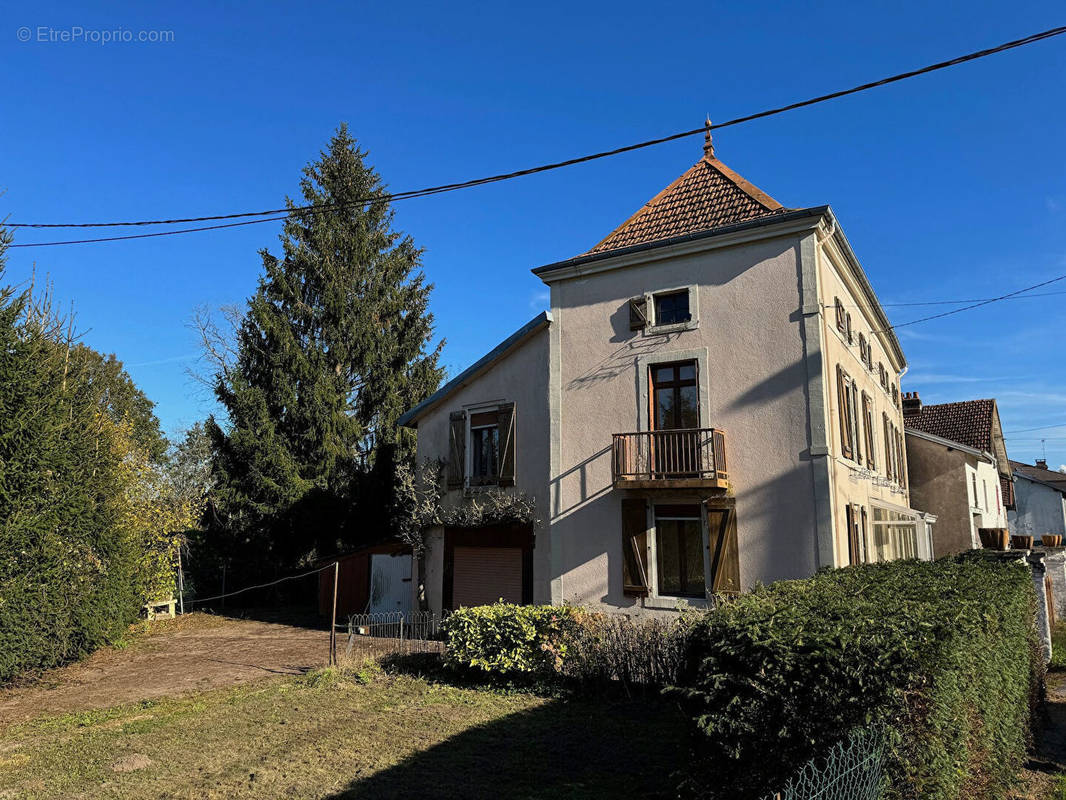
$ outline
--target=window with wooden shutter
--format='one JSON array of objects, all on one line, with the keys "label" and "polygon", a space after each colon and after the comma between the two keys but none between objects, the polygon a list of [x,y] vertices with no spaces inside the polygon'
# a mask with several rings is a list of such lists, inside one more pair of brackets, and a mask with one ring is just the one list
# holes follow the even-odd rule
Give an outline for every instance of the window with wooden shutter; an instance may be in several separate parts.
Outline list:
[{"label": "window with wooden shutter", "polygon": [[845,315],[846,332],[845,333],[846,339],[849,344],[853,344],[853,337],[852,322],[850,312]]},{"label": "window with wooden shutter", "polygon": [[861,465],[863,462],[863,448],[860,433],[858,395],[857,388],[854,380],[848,377],[848,421],[850,428],[850,436],[855,453],[855,461]]},{"label": "window with wooden shutter", "polygon": [[466,420],[466,411],[457,411],[450,414],[449,435],[449,456],[447,468],[447,485],[449,489],[462,488],[464,484],[465,470]]},{"label": "window with wooden shutter", "polygon": [[835,306],[836,326],[842,332],[846,332],[845,315],[844,306],[839,298],[835,298],[834,302]]},{"label": "window with wooden shutter", "polygon": [[858,530],[855,507],[851,504],[847,504],[845,510],[845,521],[848,545],[849,565],[856,565],[861,563],[859,551]]},{"label": "window with wooden shutter", "polygon": [[639,499],[624,498],[621,502],[622,526],[622,540],[623,592],[627,595],[646,596],[648,592],[647,545],[647,509],[645,500]]},{"label": "window with wooden shutter", "polygon": [[502,403],[498,408],[497,413],[499,436],[499,486],[513,486],[515,482],[516,436],[516,416],[514,403]]},{"label": "window with wooden shutter", "polygon": [[902,488],[906,488],[907,483],[906,478],[906,470],[903,438],[899,430],[894,428],[894,432],[896,440],[897,450],[897,470],[898,482]]},{"label": "window with wooden shutter", "polygon": [[876,470],[875,443],[874,425],[873,420],[872,402],[869,396],[864,392],[862,394],[862,409],[863,431],[866,447],[866,456],[867,466],[872,470]]},{"label": "window with wooden shutter", "polygon": [[739,551],[735,508],[713,508],[707,507],[707,516],[710,559],[710,573],[708,585],[713,593],[739,593],[741,589],[739,566]]},{"label": "window with wooden shutter", "polygon": [[885,451],[885,461],[886,477],[893,481],[894,478],[894,469],[893,448],[890,424],[887,413],[883,413],[883,427]]},{"label": "window with wooden shutter", "polygon": [[644,329],[647,325],[648,321],[647,316],[647,299],[642,296],[629,299],[629,320],[630,330],[637,330]]},{"label": "window with wooden shutter", "polygon": [[838,413],[841,439],[842,455],[849,459],[853,457],[853,450],[851,438],[851,429],[849,423],[848,400],[848,392],[846,376],[842,368],[838,364],[837,369],[838,397]]},{"label": "window with wooden shutter", "polygon": [[888,390],[887,372],[882,362],[879,362],[878,366],[879,372],[879,377],[880,383],[883,389]]},{"label": "window with wooden shutter", "polygon": [[860,355],[860,361],[865,365],[868,363],[869,357],[868,345],[864,334],[860,333],[858,338]]}]

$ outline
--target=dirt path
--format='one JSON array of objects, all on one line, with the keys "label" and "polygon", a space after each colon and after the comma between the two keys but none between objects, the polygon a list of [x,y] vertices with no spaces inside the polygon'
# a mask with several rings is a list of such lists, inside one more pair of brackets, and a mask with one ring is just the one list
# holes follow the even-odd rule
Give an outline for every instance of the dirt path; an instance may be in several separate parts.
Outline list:
[{"label": "dirt path", "polygon": [[59,714],[108,707],[130,702],[227,686],[275,675],[294,675],[323,665],[328,657],[328,632],[262,622],[192,615],[170,622],[170,627],[137,639],[129,648],[99,650],[83,662],[48,671],[30,686],[0,690],[0,726],[46,714]]},{"label": "dirt path", "polygon": [[1061,795],[1055,794],[1058,777],[1066,772],[1066,672],[1052,671],[1047,674],[1047,693],[1044,725],[1037,731],[1034,751],[1020,777],[1022,785],[1011,800],[1055,800]]}]

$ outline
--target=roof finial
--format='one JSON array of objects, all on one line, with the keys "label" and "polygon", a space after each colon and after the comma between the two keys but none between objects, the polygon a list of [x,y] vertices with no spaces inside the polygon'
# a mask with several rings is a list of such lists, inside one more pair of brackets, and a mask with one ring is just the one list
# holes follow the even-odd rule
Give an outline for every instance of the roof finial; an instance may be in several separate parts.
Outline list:
[{"label": "roof finial", "polygon": [[705,123],[705,143],[703,147],[705,157],[713,159],[714,157],[714,148],[712,140],[711,131],[712,124],[708,114]]}]

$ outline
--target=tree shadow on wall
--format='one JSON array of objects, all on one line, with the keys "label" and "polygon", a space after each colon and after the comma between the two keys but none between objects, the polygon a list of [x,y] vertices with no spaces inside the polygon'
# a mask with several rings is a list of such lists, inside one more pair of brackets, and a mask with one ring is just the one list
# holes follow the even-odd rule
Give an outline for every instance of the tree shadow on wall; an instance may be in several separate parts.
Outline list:
[{"label": "tree shadow on wall", "polygon": [[676,796],[676,771],[680,769],[689,745],[684,719],[676,707],[657,700],[612,699],[549,700],[543,705],[465,731],[409,757],[391,767],[364,778],[355,778],[344,791],[331,796],[335,800],[406,798],[553,798],[664,798]]}]

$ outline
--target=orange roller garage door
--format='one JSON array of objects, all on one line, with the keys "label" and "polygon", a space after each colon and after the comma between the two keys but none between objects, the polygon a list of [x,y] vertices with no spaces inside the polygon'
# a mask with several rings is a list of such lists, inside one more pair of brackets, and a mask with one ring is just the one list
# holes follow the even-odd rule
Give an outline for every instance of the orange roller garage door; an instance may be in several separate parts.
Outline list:
[{"label": "orange roller garage door", "polygon": [[496,547],[477,547],[455,546],[454,551],[453,584],[453,607],[474,606],[494,603],[502,598],[506,602],[520,604],[523,599],[523,552],[521,548]]}]

